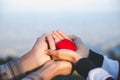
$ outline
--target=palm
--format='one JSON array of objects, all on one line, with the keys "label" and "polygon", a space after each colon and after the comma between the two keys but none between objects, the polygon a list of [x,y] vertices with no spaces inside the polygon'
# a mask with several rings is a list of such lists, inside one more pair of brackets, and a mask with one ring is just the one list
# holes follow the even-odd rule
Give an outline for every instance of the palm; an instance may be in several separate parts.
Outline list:
[{"label": "palm", "polygon": [[49,49],[48,48],[48,45],[45,39],[45,36],[43,36],[39,38],[38,39],[36,42],[36,43],[33,48],[32,51],[34,51],[35,55],[36,55],[36,59],[39,61],[40,65],[43,65],[46,61],[50,60],[50,57],[49,56],[45,54],[45,50]]}]

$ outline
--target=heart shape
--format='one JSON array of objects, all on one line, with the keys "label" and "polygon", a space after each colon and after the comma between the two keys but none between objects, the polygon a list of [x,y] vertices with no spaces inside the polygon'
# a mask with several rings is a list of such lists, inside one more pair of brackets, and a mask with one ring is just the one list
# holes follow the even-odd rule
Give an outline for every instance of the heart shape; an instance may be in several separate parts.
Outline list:
[{"label": "heart shape", "polygon": [[75,51],[77,50],[76,46],[74,42],[67,39],[64,39],[60,41],[56,44],[56,48],[59,49],[67,49]]}]

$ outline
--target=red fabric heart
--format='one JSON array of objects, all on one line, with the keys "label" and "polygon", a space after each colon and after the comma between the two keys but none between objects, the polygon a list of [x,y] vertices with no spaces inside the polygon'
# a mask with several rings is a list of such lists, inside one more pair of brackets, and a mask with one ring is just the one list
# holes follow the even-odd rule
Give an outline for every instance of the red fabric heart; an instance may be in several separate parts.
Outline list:
[{"label": "red fabric heart", "polygon": [[69,49],[75,51],[77,50],[76,45],[74,44],[75,43],[67,39],[64,39],[62,40],[56,44],[56,48],[59,49]]}]

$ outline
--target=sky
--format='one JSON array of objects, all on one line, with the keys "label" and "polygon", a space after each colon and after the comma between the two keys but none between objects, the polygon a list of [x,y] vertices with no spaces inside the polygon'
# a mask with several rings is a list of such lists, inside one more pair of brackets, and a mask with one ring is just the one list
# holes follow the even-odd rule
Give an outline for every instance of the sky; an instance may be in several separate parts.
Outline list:
[{"label": "sky", "polygon": [[93,47],[98,45],[102,48],[107,47],[111,47],[106,45],[111,44],[113,47],[113,45],[120,44],[120,2],[119,0],[0,0],[0,51],[1,57],[5,57],[9,55],[16,56],[21,56],[31,49],[37,38],[38,37],[47,32],[50,32],[54,30],[59,29],[63,31],[68,34],[73,34],[78,36],[82,39],[85,44]]}]

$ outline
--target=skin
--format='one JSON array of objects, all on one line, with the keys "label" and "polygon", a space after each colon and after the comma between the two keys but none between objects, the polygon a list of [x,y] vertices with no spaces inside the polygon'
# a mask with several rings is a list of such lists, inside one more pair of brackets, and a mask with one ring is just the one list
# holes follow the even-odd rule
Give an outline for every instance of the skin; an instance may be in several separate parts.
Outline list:
[{"label": "skin", "polygon": [[72,64],[70,62],[64,61],[57,61],[51,60],[50,56],[44,53],[46,53],[46,50],[51,49],[49,50],[54,50],[56,49],[55,44],[55,42],[51,34],[52,33],[50,33],[42,35],[40,38],[38,38],[35,44],[31,50],[26,54],[21,57],[20,60],[21,63],[23,68],[24,72],[30,71],[40,66],[42,66],[42,68],[41,68],[37,71],[27,76],[33,75],[35,76],[39,76],[39,80],[50,80],[54,77],[58,75],[67,75],[71,73],[72,68]]},{"label": "skin", "polygon": [[[35,44],[31,50],[26,54],[22,57],[20,59],[21,63],[23,67],[24,71],[25,72],[35,69],[37,67],[42,66],[42,68],[41,68],[37,71],[29,75],[36,75],[34,76],[38,75],[39,76],[39,80],[50,80],[54,77],[58,75],[67,75],[71,73],[72,68],[72,64],[70,62],[74,63],[74,64],[80,59],[88,56],[89,52],[89,51],[84,45],[80,38],[78,38],[74,36],[68,36],[64,33],[62,31],[56,30],[58,31],[53,31],[52,35],[51,33],[45,34],[39,38],[37,40]],[[75,43],[77,47],[77,51],[74,51],[66,49],[54,50],[56,49],[55,44],[61,40],[63,39],[68,39],[72,41],[74,41],[74,43]],[[57,60],[57,61],[51,60],[50,56],[55,57],[55,60]]]},{"label": "skin", "polygon": [[[49,55],[47,55],[45,54],[45,50],[49,49],[48,48],[48,45],[46,41],[46,39],[50,39],[48,40],[49,44],[53,44],[53,41],[50,35],[50,33],[47,34],[45,34],[38,38],[32,49],[26,54],[21,57],[20,60],[21,63],[23,68],[24,72],[30,71],[40,66],[41,66],[46,62],[50,60],[51,60]],[[55,47],[49,46],[53,49]]]},{"label": "skin", "polygon": [[[54,77],[58,75],[67,75],[71,73],[72,68],[72,64],[66,61],[50,61],[46,63],[41,69],[36,72],[36,74],[39,74],[40,76],[40,78],[38,79],[43,80],[50,80]],[[46,78],[46,76],[47,76],[47,77]]]},{"label": "skin", "polygon": [[80,60],[82,58],[87,58],[89,54],[89,50],[86,48],[81,39],[75,36],[67,36],[66,34],[59,30],[55,30],[57,31],[53,31],[52,35],[54,39],[55,43],[56,43],[62,40],[63,39],[68,39],[72,41],[76,44],[77,50],[78,51],[74,51],[66,49],[52,50],[48,50],[47,54],[53,56],[54,56],[58,59],[55,60],[64,60],[69,61],[75,64],[79,61],[77,60]]}]

